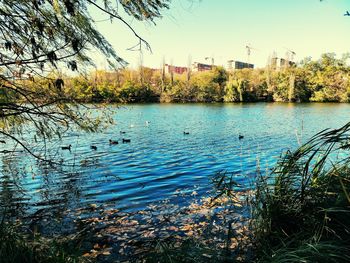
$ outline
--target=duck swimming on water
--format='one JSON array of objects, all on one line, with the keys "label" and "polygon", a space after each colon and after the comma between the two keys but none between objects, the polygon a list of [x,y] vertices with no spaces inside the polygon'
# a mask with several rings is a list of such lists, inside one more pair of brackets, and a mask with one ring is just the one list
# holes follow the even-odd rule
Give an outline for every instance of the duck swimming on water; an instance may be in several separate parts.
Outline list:
[{"label": "duck swimming on water", "polygon": [[122,142],[125,143],[130,143],[131,141],[131,139],[124,139],[123,137]]},{"label": "duck swimming on water", "polygon": [[71,145],[67,146],[62,146],[61,149],[64,150],[69,150],[70,152],[71,148]]},{"label": "duck swimming on water", "polygon": [[244,137],[244,136],[240,134],[238,138],[239,138],[239,140],[243,139]]},{"label": "duck swimming on water", "polygon": [[97,146],[93,145],[91,145],[90,148],[94,150],[97,150]]},{"label": "duck swimming on water", "polygon": [[118,141],[115,141],[110,139],[109,142],[110,146],[111,145],[119,144]]}]

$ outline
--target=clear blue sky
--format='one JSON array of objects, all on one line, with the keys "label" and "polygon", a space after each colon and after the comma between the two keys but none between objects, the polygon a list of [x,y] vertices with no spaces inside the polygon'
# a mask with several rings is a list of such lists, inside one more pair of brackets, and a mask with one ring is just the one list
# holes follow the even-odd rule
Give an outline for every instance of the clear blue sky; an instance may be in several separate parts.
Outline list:
[{"label": "clear blue sky", "polygon": [[[230,59],[247,61],[246,43],[257,49],[251,51],[250,61],[260,67],[265,66],[269,55],[275,51],[279,57],[285,57],[286,47],[296,52],[296,61],[308,56],[317,58],[324,52],[334,52],[339,55],[350,51],[350,17],[343,16],[344,12],[350,9],[350,0],[342,0],[285,0],[173,0],[170,9],[163,13],[165,17],[157,20],[155,26],[149,23],[141,23],[127,18],[136,31],[150,43],[153,53],[143,51],[143,62],[145,66],[160,67],[163,55],[167,63],[186,66],[190,55],[193,61],[205,62],[204,58],[209,56],[215,58],[215,64],[226,65],[226,61]],[[125,50],[138,42],[126,27],[115,22],[98,22],[98,28],[114,46],[119,55],[129,62],[131,67],[136,67],[139,62],[139,53]],[[98,67],[103,67],[104,63],[98,60]],[[93,11],[95,15],[99,17],[98,11]]]}]

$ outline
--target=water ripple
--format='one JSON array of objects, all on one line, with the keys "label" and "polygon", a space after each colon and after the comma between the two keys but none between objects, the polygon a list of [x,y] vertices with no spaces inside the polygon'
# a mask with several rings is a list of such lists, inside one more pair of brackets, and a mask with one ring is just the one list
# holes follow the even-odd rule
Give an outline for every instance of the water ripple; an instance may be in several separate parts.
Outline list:
[{"label": "water ripple", "polygon": [[[63,206],[84,205],[94,203],[107,203],[120,209],[133,210],[144,208],[153,202],[165,200],[169,198],[180,204],[187,201],[177,197],[175,193],[184,192],[190,194],[194,191],[200,195],[204,195],[211,190],[211,177],[219,171],[233,172],[235,180],[245,188],[249,188],[254,180],[257,170],[268,172],[283,152],[298,146],[298,140],[305,141],[316,132],[325,128],[336,128],[346,123],[350,110],[350,104],[262,104],[189,104],[185,105],[167,104],[132,105],[118,109],[115,118],[117,124],[101,133],[93,133],[72,132],[64,134],[61,142],[52,142],[47,145],[59,160],[63,159],[65,164],[76,164],[73,168],[64,167],[59,169],[37,166],[36,162],[23,153],[3,155],[0,164],[0,196],[3,201],[2,206],[16,207],[16,203],[30,204],[37,208]],[[72,152],[61,150],[61,146],[72,144]],[[118,140],[119,145],[109,145],[109,139]],[[33,141],[29,130],[26,138],[28,142]],[[120,143],[123,138],[131,139],[130,143]],[[238,134],[244,134],[244,139],[239,141]],[[90,149],[91,145],[97,146],[97,151]],[[184,135],[183,131],[188,131],[190,135]],[[5,149],[12,148],[10,142]],[[41,148],[39,141],[36,148]]]}]

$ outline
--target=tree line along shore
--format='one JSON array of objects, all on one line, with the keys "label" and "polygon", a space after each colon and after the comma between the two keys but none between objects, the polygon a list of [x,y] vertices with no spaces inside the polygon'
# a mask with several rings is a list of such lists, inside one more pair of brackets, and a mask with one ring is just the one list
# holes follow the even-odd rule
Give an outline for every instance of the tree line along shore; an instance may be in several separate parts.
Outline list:
[{"label": "tree line along shore", "polygon": [[182,74],[166,74],[159,70],[143,67],[136,70],[130,69],[121,69],[114,71],[95,70],[84,76],[60,76],[53,72],[46,78],[31,80],[32,89],[40,88],[42,92],[47,92],[58,87],[63,92],[65,97],[71,98],[79,102],[87,103],[92,102],[96,103],[101,102],[132,103],[143,102],[262,102],[350,102],[350,67],[346,64],[350,54],[344,54],[341,58],[337,58],[334,53],[326,53],[316,60],[306,58],[296,65],[278,70],[267,67],[256,69],[244,69],[229,71],[219,66],[208,71],[196,72],[186,72]]}]

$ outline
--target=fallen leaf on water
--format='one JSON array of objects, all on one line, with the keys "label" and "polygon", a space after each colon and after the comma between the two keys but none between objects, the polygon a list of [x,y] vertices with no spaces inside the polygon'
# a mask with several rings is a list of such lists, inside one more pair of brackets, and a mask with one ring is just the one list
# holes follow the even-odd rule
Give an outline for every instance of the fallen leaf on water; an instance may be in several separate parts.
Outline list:
[{"label": "fallen leaf on water", "polygon": [[204,208],[197,211],[198,214],[201,214],[205,215],[210,213],[212,211],[209,209]]},{"label": "fallen leaf on water", "polygon": [[194,232],[193,231],[189,231],[185,233],[187,236],[193,236]]},{"label": "fallen leaf on water", "polygon": [[143,233],[143,236],[147,238],[148,237],[152,238],[155,237],[154,232],[155,231],[151,231]]},{"label": "fallen leaf on water", "polygon": [[137,225],[138,223],[139,222],[135,220],[131,220],[130,223],[130,225]]},{"label": "fallen leaf on water", "polygon": [[96,244],[92,247],[95,249],[96,249],[100,248],[99,244]]},{"label": "fallen leaf on water", "polygon": [[182,231],[186,231],[191,230],[192,226],[190,225],[184,225],[181,229]]},{"label": "fallen leaf on water", "polygon": [[178,228],[174,226],[171,226],[167,229],[173,231],[178,231]]}]

